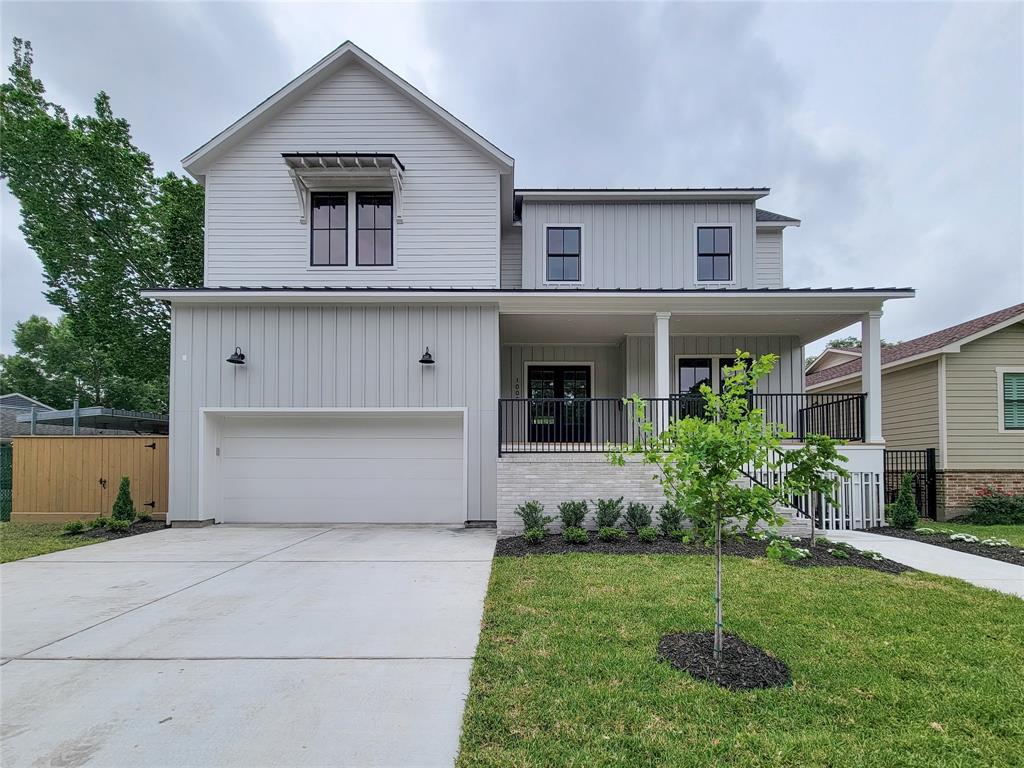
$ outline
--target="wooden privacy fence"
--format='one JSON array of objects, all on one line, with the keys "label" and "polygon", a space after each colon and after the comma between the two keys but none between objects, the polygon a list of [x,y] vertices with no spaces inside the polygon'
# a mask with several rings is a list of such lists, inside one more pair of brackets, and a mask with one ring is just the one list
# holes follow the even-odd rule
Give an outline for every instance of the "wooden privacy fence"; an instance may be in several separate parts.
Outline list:
[{"label": "wooden privacy fence", "polygon": [[13,439],[13,500],[12,519],[58,522],[110,515],[122,476],[130,477],[132,498],[138,514],[148,514],[156,518],[166,518],[168,502],[168,438],[164,436],[112,436],[46,436],[18,437]]}]

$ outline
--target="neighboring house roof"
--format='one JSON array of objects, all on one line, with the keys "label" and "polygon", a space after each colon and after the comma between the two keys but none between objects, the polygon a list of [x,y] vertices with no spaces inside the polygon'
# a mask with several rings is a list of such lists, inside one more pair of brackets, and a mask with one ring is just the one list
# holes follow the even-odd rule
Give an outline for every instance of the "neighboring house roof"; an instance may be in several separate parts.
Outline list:
[{"label": "neighboring house roof", "polygon": [[244,135],[277,114],[282,109],[319,85],[327,78],[351,63],[358,62],[401,92],[464,138],[508,171],[512,170],[514,159],[376,60],[350,41],[347,41],[182,160],[185,170],[201,181],[210,162],[225,151]]},{"label": "neighboring house roof", "polygon": [[[997,331],[1016,322],[1024,321],[1024,302],[908,341],[881,349],[881,360],[883,369],[890,366],[908,362],[915,359],[928,357],[941,352],[958,352],[962,344]],[[806,388],[813,388],[829,382],[859,374],[861,370],[861,358],[835,366],[826,368],[805,377]]]},{"label": "neighboring house roof", "polygon": [[758,208],[755,217],[758,225],[770,227],[800,226],[801,222],[800,219],[795,218]]},{"label": "neighboring house roof", "polygon": [[30,397],[22,395],[21,393],[9,393],[0,396],[0,407],[7,408],[16,408],[29,410],[33,407],[46,410],[53,410],[52,407]]},{"label": "neighboring house roof", "polygon": [[847,348],[828,347],[805,369],[805,375],[836,366],[848,361],[852,358],[859,358],[861,354],[860,348]]}]

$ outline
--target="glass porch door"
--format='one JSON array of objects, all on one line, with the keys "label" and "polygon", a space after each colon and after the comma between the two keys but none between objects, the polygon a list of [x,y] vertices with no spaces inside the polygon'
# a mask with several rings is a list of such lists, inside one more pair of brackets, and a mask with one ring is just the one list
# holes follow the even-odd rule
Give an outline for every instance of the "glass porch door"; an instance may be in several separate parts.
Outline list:
[{"label": "glass porch door", "polygon": [[528,395],[530,402],[529,441],[534,442],[589,442],[591,438],[591,424],[590,401],[591,393],[590,368],[586,366],[562,365],[535,365],[528,368]]}]

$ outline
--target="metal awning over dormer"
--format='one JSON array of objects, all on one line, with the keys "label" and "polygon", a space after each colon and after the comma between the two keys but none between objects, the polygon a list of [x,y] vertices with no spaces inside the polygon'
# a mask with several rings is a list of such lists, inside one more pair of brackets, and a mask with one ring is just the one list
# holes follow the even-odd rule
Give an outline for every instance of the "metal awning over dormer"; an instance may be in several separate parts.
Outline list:
[{"label": "metal awning over dormer", "polygon": [[405,166],[394,153],[346,152],[291,152],[281,153],[298,196],[301,223],[307,223],[309,193],[316,191],[335,191],[376,182],[387,182],[394,195],[393,205],[396,221],[402,223],[402,192],[404,181]]}]

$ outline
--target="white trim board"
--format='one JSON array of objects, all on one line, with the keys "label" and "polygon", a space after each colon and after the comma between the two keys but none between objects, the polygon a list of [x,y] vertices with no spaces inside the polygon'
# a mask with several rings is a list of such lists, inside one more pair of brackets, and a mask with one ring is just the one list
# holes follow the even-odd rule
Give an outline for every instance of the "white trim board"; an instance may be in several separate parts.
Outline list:
[{"label": "white trim board", "polygon": [[[585,225],[581,223],[543,223],[542,260],[542,285],[554,287],[563,286],[571,286],[578,287],[584,285],[586,273],[585,267],[586,261],[586,238]],[[548,230],[552,228],[578,228],[580,232],[580,279],[575,281],[563,280],[547,280],[547,263],[548,255],[547,250]]]},{"label": "white trim board", "polygon": [[[693,227],[693,285],[703,287],[727,287],[737,285],[737,269],[738,265],[736,233],[737,225],[731,222],[694,222]],[[700,228],[727,228],[731,229],[730,240],[731,247],[730,260],[730,267],[731,281],[703,280],[698,280],[698,244],[699,232]]]}]

